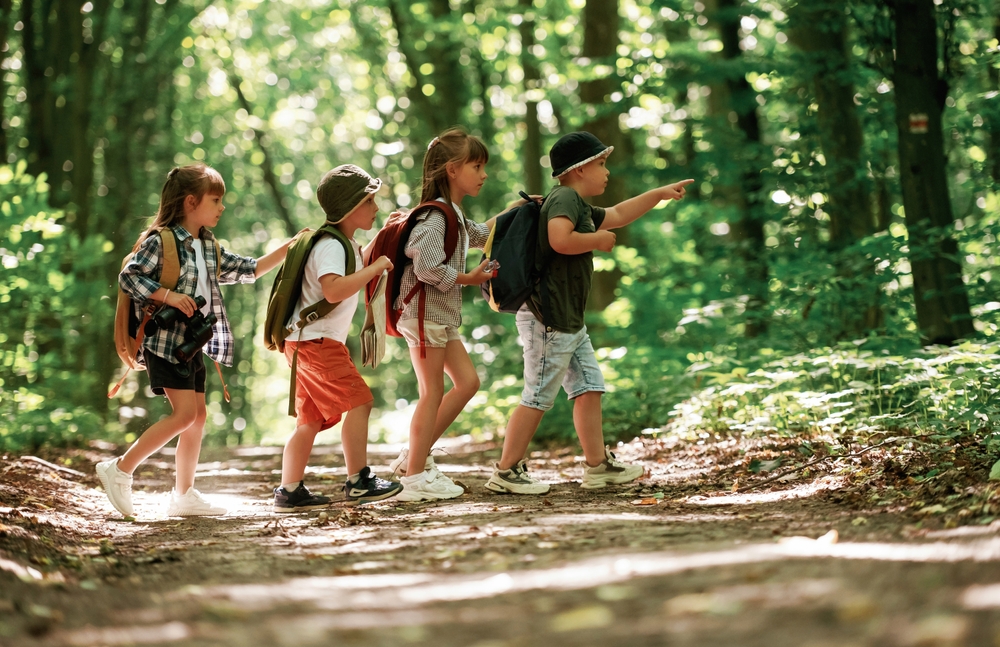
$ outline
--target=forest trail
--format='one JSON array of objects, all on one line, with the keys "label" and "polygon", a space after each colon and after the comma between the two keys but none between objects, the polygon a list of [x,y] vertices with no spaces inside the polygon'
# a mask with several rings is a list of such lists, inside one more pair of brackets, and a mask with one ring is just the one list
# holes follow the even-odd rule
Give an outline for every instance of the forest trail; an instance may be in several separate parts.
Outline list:
[{"label": "forest trail", "polygon": [[[593,492],[579,489],[580,466],[572,449],[535,453],[531,473],[557,485],[544,497],[497,496],[482,488],[499,447],[455,442],[436,459],[442,471],[471,489],[455,502],[411,504],[388,501],[352,508],[338,502],[322,513],[276,516],[269,510],[281,448],[205,449],[197,486],[214,501],[230,507],[228,516],[208,520],[164,517],[173,458],[157,455],[136,474],[137,521],[125,521],[111,511],[91,467],[109,453],[93,449],[63,457],[84,477],[15,456],[4,457],[0,491],[0,645],[279,645],[420,645],[498,647],[505,645],[1000,645],[1000,524],[947,528],[892,506],[867,507],[846,496],[838,475],[829,473],[735,494],[719,468],[737,459],[729,442],[714,448],[646,440],[616,449],[622,459],[644,461],[649,473],[639,484]],[[317,447],[308,479],[313,489],[339,495],[345,468],[334,447]],[[383,476],[398,447],[374,446],[369,460]]]}]

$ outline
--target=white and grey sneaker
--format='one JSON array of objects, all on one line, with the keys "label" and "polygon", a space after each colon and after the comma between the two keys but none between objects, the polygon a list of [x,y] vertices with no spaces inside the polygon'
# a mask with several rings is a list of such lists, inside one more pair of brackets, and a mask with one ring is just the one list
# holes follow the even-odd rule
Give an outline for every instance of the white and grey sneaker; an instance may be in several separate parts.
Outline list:
[{"label": "white and grey sneaker", "polygon": [[199,491],[192,487],[183,495],[179,495],[175,489],[171,491],[170,502],[167,513],[168,516],[221,516],[226,514],[226,509],[218,506],[213,505],[203,497]]},{"label": "white and grey sneaker", "polygon": [[504,470],[500,469],[498,463],[494,463],[494,470],[492,475],[485,486],[489,490],[499,493],[528,494],[546,494],[550,488],[548,484],[537,481],[527,474],[526,460],[522,459],[510,469]]},{"label": "white and grey sneaker", "polygon": [[418,501],[451,499],[459,496],[464,493],[464,489],[442,477],[439,473],[435,475],[427,470],[416,475],[399,478],[404,489],[395,498],[400,501]]},{"label": "white and grey sneaker", "polygon": [[624,463],[617,460],[615,454],[605,447],[605,458],[600,465],[593,467],[585,464],[581,487],[585,489],[598,489],[603,488],[609,484],[623,484],[637,479],[644,475],[645,470],[642,465]]},{"label": "white and grey sneaker", "polygon": [[[408,461],[408,448],[403,448],[400,452],[399,456],[389,464],[390,477],[395,475],[406,476]],[[426,471],[434,475],[434,479],[443,479],[451,488],[461,488],[464,493],[464,488],[457,484],[449,477],[441,472],[438,468],[432,456],[426,458],[424,467]]]},{"label": "white and grey sneaker", "polygon": [[114,458],[107,461],[99,462],[95,469],[104,490],[114,508],[125,516],[133,516],[134,512],[132,501],[132,490],[133,477],[119,469],[117,465],[119,458]]}]

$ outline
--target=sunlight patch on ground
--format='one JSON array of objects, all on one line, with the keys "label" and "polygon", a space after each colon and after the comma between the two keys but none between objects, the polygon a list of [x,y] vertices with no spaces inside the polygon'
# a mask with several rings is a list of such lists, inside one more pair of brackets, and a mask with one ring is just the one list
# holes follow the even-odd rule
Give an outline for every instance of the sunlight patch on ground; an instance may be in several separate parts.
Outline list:
[{"label": "sunlight patch on ground", "polygon": [[72,645],[124,645],[174,642],[191,638],[193,634],[187,625],[181,622],[170,622],[155,626],[141,626],[96,628],[88,627],[65,635],[66,642]]},{"label": "sunlight patch on ground", "polygon": [[[855,543],[833,544],[801,538],[794,542],[749,545],[726,550],[692,553],[650,553],[599,557],[550,569],[474,575],[438,574],[393,574],[300,578],[273,584],[206,587],[197,594],[209,598],[232,600],[251,609],[268,608],[274,604],[292,601],[312,603],[315,608],[334,610],[386,608],[402,609],[431,603],[488,598],[503,594],[536,590],[575,590],[621,583],[631,578],[664,575],[699,569],[801,558],[823,558],[901,562],[1000,561],[1000,538],[968,543],[934,543],[913,545],[890,543]],[[967,594],[968,600],[979,600],[978,604],[1000,604],[999,586]],[[781,597],[776,589],[759,590],[752,588],[734,589],[733,597],[762,597],[772,601]],[[830,585],[824,584],[813,593],[799,592],[801,600],[826,594]],[[188,595],[182,591],[175,595]]]},{"label": "sunlight patch on ground", "polygon": [[782,490],[767,492],[751,492],[745,493],[723,494],[712,496],[697,495],[680,500],[684,503],[703,506],[751,505],[788,500],[806,498],[825,490],[835,489],[841,486],[841,479],[834,477],[825,477],[820,479]]}]

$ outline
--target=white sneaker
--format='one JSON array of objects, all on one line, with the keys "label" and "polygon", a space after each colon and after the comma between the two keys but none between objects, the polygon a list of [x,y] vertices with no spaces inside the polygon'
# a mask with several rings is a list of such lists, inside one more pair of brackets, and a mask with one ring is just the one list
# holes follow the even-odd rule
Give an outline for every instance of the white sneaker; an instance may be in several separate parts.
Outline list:
[{"label": "white sneaker", "polygon": [[527,474],[526,460],[522,459],[514,466],[507,470],[501,470],[498,463],[494,463],[494,470],[492,475],[485,486],[489,490],[500,493],[527,494],[545,494],[551,489],[549,485],[538,481]]},{"label": "white sneaker", "polygon": [[125,516],[133,516],[134,512],[132,501],[132,489],[133,477],[117,468],[118,458],[97,463],[95,469],[104,490],[114,508]]},{"label": "white sneaker", "polygon": [[[434,476],[435,479],[441,479],[452,489],[457,488],[464,492],[464,488],[458,485],[449,477],[441,472],[438,468],[432,456],[429,455],[425,461],[425,470]],[[408,460],[408,448],[404,448],[400,451],[400,455],[389,464],[389,469],[391,477],[397,474],[401,476],[406,476]]]},{"label": "white sneaker", "polygon": [[184,495],[178,495],[175,489],[171,491],[170,503],[168,509],[167,516],[221,516],[226,514],[226,509],[218,506],[214,506],[204,498],[199,491],[194,488],[190,488]]},{"label": "white sneaker", "polygon": [[605,460],[599,465],[594,467],[584,464],[584,473],[581,487],[585,489],[600,489],[609,484],[623,484],[638,479],[644,474],[645,470],[642,465],[630,464],[618,461],[613,453],[606,446],[605,451]]},{"label": "white sneaker", "polygon": [[432,474],[428,469],[418,475],[401,477],[400,482],[403,486],[403,490],[395,498],[401,501],[415,501],[451,499],[459,496],[464,493],[464,489],[453,483],[449,484],[447,479],[439,475]]}]

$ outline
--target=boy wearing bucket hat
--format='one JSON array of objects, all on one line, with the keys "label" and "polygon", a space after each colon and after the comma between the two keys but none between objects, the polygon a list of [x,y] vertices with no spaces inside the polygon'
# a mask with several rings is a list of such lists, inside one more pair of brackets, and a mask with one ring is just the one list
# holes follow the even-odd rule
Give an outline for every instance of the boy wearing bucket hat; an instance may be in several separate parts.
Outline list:
[{"label": "boy wearing bucket hat", "polygon": [[574,406],[573,422],[586,459],[581,486],[589,490],[629,482],[642,476],[644,467],[620,462],[604,443],[602,425],[602,395],[606,387],[583,319],[591,286],[594,250],[611,252],[616,236],[610,231],[635,221],[662,201],[683,198],[690,179],[654,189],[606,209],[589,205],[584,199],[603,194],[609,177],[606,161],[613,149],[588,132],[574,132],[560,138],[549,152],[554,176],[560,183],[545,199],[541,211],[536,259],[543,276],[531,297],[516,315],[516,323],[524,348],[524,386],[519,406],[513,412],[506,428],[502,455],[485,487],[496,492],[523,494],[545,494],[550,487],[528,475],[524,456],[544,413],[552,407],[561,384]]},{"label": "boy wearing bucket hat", "polygon": [[[324,300],[339,304],[325,315],[304,325],[285,341],[284,351],[291,367],[296,350],[295,393],[296,428],[283,450],[281,487],[274,490],[274,512],[305,512],[328,505],[329,498],[310,493],[302,481],[316,434],[338,423],[343,415],[342,444],[349,476],[343,490],[348,501],[360,503],[388,498],[401,491],[402,485],[376,477],[367,465],[368,421],[373,401],[372,393],[354,365],[345,343],[359,300],[358,294],[369,281],[393,266],[385,255],[364,267],[360,249],[353,237],[358,229],[369,230],[373,225],[378,209],[373,197],[383,183],[355,165],[341,165],[325,174],[317,189],[318,200],[326,215],[326,221],[336,227],[350,244],[356,271],[348,274],[347,248],[337,237],[327,236],[315,243],[306,260],[299,299],[293,312],[298,313],[309,306]],[[289,320],[286,325],[295,326],[297,322]]]}]

